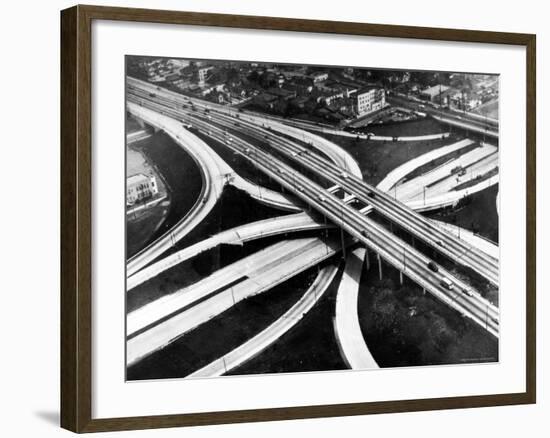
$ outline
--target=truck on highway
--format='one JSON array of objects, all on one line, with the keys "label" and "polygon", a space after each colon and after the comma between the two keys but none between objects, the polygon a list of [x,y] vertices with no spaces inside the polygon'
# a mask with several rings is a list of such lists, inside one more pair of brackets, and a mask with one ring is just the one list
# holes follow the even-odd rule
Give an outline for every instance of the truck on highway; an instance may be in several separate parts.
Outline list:
[{"label": "truck on highway", "polygon": [[450,279],[446,277],[442,277],[439,284],[448,290],[452,290],[454,286],[454,284]]},{"label": "truck on highway", "polygon": [[439,270],[439,269],[435,262],[431,261],[428,264],[428,268],[434,272],[438,272]]}]

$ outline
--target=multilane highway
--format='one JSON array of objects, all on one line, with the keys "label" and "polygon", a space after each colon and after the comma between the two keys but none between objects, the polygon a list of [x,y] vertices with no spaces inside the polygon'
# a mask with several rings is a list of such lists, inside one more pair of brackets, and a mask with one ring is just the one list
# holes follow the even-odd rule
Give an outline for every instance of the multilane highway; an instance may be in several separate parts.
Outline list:
[{"label": "multilane highway", "polygon": [[[377,211],[435,249],[450,258],[469,267],[486,278],[494,284],[498,285],[499,274],[498,261],[473,247],[449,235],[436,226],[432,222],[381,191],[364,182],[359,178],[349,174],[329,161],[318,155],[313,156],[307,148],[289,140],[278,136],[269,130],[255,125],[240,118],[236,121],[229,119],[229,115],[212,113],[209,117],[215,119],[219,124],[227,129],[236,129],[260,140],[267,140],[270,145],[309,170],[315,172],[318,177],[328,179],[332,184],[336,184],[362,202],[368,205],[372,205]],[[484,150],[490,151],[488,145]],[[190,115],[196,119],[197,115]]]},{"label": "multilane highway", "polygon": [[[331,257],[341,249],[338,239],[305,238],[280,242],[219,270],[195,284],[144,306],[128,314],[127,321],[127,364],[131,365],[167,345],[191,330],[247,298],[266,291],[305,270]],[[349,245],[352,240],[347,240],[344,245]]]},{"label": "multilane highway", "polygon": [[[265,120],[259,118],[253,122],[234,112],[228,114],[226,110],[217,114],[213,106],[207,117],[209,122],[214,120],[227,129],[235,129],[260,140],[268,140],[270,145],[276,147],[290,158],[312,171],[322,178],[326,178],[330,175],[329,181],[342,187],[345,191],[364,203],[371,205],[380,213],[432,247],[446,256],[469,267],[483,276],[494,284],[498,286],[499,276],[498,261],[473,247],[449,235],[436,226],[428,219],[412,210],[385,193],[366,183],[359,177],[342,172],[340,167],[318,155],[314,157],[307,148],[289,140],[276,135],[269,130],[255,124],[264,124]],[[163,105],[179,111],[181,98],[178,94],[164,91],[163,97],[155,94],[155,100],[161,101]],[[151,93],[132,88],[132,92],[138,94],[137,98],[146,100],[151,98]],[[198,112],[184,110],[188,117],[196,119],[201,116]]]},{"label": "multilane highway", "polygon": [[[285,162],[239,138],[231,135],[211,122],[202,120],[197,115],[147,99],[134,96],[130,93],[129,98],[156,111],[162,111],[174,118],[185,120],[216,140],[222,142],[231,149],[245,158],[255,166],[337,225],[382,256],[386,261],[403,272],[435,296],[467,316],[496,336],[498,336],[498,309],[491,305],[469,286],[442,268],[435,272],[428,268],[429,258],[410,246],[381,226],[349,206],[317,184],[302,175]],[[451,291],[444,285],[443,278],[449,279],[455,285]]]}]

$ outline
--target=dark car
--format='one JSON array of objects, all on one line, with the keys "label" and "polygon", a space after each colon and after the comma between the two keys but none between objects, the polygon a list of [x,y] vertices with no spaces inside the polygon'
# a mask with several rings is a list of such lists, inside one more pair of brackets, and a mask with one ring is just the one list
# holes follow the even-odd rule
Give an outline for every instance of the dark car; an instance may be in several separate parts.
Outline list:
[{"label": "dark car", "polygon": [[368,195],[368,197],[373,198],[377,197],[376,196],[374,192],[369,192]]},{"label": "dark car", "polygon": [[439,269],[435,262],[431,261],[428,264],[429,269],[433,271],[434,272],[438,272]]}]

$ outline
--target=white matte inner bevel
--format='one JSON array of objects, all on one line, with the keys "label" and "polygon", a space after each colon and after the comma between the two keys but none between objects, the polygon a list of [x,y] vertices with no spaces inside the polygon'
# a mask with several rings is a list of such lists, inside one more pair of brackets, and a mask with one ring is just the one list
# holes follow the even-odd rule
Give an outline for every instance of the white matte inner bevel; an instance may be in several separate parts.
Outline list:
[{"label": "white matte inner bevel", "polygon": [[[106,21],[93,21],[92,33],[93,212],[93,356],[93,418],[151,415],[260,408],[523,392],[525,388],[525,193],[526,189],[525,120],[525,48],[516,46],[328,35],[272,31],[262,31]],[[399,368],[370,371],[345,371],[224,377],[207,379],[125,382],[124,338],[125,258],[124,230],[125,212],[125,134],[124,69],[125,55],[143,55],[332,65],[493,73],[500,73],[500,228],[501,264],[500,301],[501,317],[500,362],[494,364]]]}]

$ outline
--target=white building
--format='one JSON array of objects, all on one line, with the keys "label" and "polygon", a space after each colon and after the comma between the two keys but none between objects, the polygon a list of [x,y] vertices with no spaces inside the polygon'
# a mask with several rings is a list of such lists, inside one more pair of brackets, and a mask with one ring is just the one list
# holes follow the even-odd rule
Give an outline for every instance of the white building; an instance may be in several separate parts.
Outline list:
[{"label": "white building", "polygon": [[144,199],[152,197],[158,193],[158,188],[155,177],[142,174],[137,174],[129,177],[128,176],[126,185],[127,199],[126,198],[127,205],[132,205]]},{"label": "white building", "polygon": [[356,105],[358,116],[362,116],[384,108],[386,104],[385,101],[385,90],[382,88],[373,86],[358,91],[356,95]]}]

